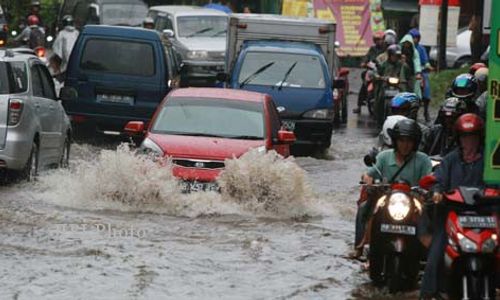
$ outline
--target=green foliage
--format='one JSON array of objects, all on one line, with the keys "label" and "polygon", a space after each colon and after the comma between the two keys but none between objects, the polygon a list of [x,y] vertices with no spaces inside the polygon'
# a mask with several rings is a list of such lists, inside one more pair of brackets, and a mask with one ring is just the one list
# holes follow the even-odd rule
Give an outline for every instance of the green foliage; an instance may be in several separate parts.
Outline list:
[{"label": "green foliage", "polygon": [[442,104],[445,99],[445,95],[455,77],[460,74],[468,72],[468,67],[458,69],[451,69],[439,72],[439,73],[430,73],[431,93],[431,98],[432,100],[431,105],[434,107],[438,107]]}]

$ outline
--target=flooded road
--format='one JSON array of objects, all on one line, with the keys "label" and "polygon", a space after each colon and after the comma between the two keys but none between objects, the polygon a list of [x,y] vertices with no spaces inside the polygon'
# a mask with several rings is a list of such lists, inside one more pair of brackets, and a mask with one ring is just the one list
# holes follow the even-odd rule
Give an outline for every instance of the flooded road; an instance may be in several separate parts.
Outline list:
[{"label": "flooded road", "polygon": [[[362,264],[345,258],[352,246],[359,177],[364,168],[362,157],[376,142],[374,124],[365,111],[363,116],[349,115],[348,125],[335,130],[331,148],[322,158],[302,157],[282,161],[270,154],[250,153],[230,166],[221,185],[239,187],[239,194],[230,196],[211,193],[182,194],[171,174],[150,161],[138,159],[128,149],[106,150],[85,144],[74,145],[71,170],[54,170],[43,173],[37,183],[23,183],[0,187],[0,299],[415,299],[416,292],[392,297],[371,287]],[[359,77],[351,77],[352,90],[358,90]],[[350,95],[350,109],[354,107],[356,95]],[[273,187],[262,192],[265,183],[271,183]]]}]

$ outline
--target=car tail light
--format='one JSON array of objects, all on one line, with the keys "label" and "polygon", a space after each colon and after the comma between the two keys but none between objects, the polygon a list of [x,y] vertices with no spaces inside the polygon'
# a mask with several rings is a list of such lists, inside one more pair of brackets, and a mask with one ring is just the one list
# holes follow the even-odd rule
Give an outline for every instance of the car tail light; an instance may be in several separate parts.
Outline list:
[{"label": "car tail light", "polygon": [[9,126],[13,126],[18,124],[20,120],[23,109],[24,104],[22,100],[16,99],[10,99],[9,102],[8,123]]},{"label": "car tail light", "polygon": [[247,29],[247,26],[249,26],[245,23],[240,23],[236,25],[238,26],[237,27],[240,29]]}]

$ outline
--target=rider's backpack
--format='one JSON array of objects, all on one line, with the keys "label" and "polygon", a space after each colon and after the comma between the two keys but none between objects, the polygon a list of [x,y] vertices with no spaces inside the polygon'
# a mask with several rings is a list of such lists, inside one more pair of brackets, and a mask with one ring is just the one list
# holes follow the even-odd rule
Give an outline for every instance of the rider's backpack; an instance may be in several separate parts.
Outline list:
[{"label": "rider's backpack", "polygon": [[43,47],[44,45],[44,34],[42,30],[38,27],[34,27],[30,29],[32,30],[31,31],[28,43],[28,46],[32,49],[34,49],[38,47]]}]

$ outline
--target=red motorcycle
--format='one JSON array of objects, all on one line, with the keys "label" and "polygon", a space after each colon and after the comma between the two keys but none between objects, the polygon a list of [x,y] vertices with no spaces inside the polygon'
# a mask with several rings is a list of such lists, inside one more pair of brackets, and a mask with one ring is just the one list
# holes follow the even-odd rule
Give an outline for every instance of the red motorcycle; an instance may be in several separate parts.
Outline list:
[{"label": "red motorcycle", "polygon": [[480,190],[476,188],[460,187],[444,195],[443,205],[447,208],[446,232],[448,241],[444,259],[446,284],[449,296],[453,299],[467,299],[474,300],[495,299],[495,291],[498,284],[500,269],[500,256],[498,244],[499,224],[498,219],[500,200],[500,191],[493,189]]}]

